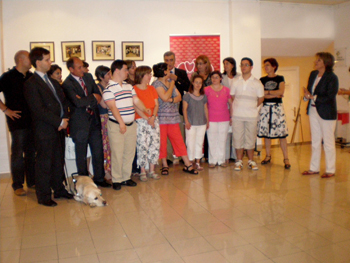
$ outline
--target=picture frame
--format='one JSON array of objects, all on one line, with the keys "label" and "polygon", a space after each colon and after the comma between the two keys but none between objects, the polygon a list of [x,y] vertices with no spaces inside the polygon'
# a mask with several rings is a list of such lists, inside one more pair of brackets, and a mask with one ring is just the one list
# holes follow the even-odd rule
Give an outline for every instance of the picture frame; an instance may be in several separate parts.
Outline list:
[{"label": "picture frame", "polygon": [[61,42],[62,48],[62,58],[63,62],[65,62],[69,60],[69,58],[73,57],[77,57],[84,61],[85,59],[85,45],[84,41],[63,41]]},{"label": "picture frame", "polygon": [[47,49],[50,53],[50,60],[53,62],[55,62],[55,57],[54,46],[54,42],[49,42],[43,41],[41,42],[30,42],[30,50],[31,50],[36,47],[41,47]]},{"label": "picture frame", "polygon": [[115,41],[92,41],[92,60],[95,61],[107,61],[111,60],[114,61],[115,59]]},{"label": "picture frame", "polygon": [[128,59],[136,61],[143,61],[144,59],[144,42],[140,41],[123,41],[122,44],[122,59],[124,60]]}]

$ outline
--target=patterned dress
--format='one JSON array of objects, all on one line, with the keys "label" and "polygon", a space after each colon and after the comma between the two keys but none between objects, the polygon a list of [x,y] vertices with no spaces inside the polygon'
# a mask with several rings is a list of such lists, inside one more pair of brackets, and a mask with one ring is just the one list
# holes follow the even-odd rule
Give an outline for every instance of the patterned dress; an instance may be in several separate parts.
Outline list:
[{"label": "patterned dress", "polygon": [[[288,130],[283,106],[282,102],[282,98],[274,98],[270,99],[265,99],[259,113],[259,119],[257,128],[258,132],[257,136],[260,138],[276,139],[277,138],[286,138],[288,135]],[[266,76],[261,78],[260,80],[264,86],[264,90],[278,90],[281,82],[284,82],[284,77],[278,75],[272,78]]]}]

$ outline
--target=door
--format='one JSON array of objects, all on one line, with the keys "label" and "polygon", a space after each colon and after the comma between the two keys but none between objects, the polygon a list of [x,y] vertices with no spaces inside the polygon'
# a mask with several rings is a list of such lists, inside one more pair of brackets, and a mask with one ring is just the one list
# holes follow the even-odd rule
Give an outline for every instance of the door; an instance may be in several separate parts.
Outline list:
[{"label": "door", "polygon": [[[284,76],[285,82],[285,90],[283,99],[283,103],[285,112],[289,135],[287,138],[287,142],[290,144],[295,124],[297,125],[296,134],[295,132],[294,141],[296,143],[301,141],[300,115],[298,123],[295,122],[298,110],[300,98],[300,89],[299,82],[300,78],[299,73],[299,67],[279,67],[276,73],[280,75]],[[274,143],[279,143],[276,139]]]}]

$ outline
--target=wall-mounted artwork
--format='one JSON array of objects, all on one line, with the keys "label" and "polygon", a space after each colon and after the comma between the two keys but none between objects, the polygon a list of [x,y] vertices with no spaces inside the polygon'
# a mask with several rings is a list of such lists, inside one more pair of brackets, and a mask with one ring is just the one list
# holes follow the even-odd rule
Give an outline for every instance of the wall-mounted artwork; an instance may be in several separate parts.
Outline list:
[{"label": "wall-mounted artwork", "polygon": [[53,63],[55,61],[54,46],[54,42],[30,42],[30,50],[31,50],[36,47],[41,47],[47,49],[50,53],[50,59]]},{"label": "wall-mounted artwork", "polygon": [[115,60],[115,42],[113,41],[92,41],[92,60],[96,61],[109,60]]},{"label": "wall-mounted artwork", "polygon": [[81,59],[81,60],[85,60],[85,46],[84,41],[67,41],[65,42],[61,42],[62,44],[62,58],[63,62],[65,62],[69,60],[69,58],[73,57],[77,57]]},{"label": "wall-mounted artwork", "polygon": [[142,42],[133,41],[130,41],[126,42],[122,42],[122,59],[124,60],[131,59],[129,60],[139,61],[143,61],[144,59],[144,43]]}]

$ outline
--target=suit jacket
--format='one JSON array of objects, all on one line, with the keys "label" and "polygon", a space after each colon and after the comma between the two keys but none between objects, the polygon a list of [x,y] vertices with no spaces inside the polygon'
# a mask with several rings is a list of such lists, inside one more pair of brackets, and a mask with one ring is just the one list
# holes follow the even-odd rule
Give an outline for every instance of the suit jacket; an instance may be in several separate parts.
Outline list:
[{"label": "suit jacket", "polygon": [[[186,71],[181,69],[175,68],[175,75],[177,76],[177,80],[175,83],[176,88],[178,89],[182,97],[183,97],[184,93],[185,90],[187,93],[190,85],[190,82]],[[181,100],[179,107],[179,112],[182,116],[183,115],[182,108],[182,102]]]},{"label": "suit jacket", "polygon": [[[88,91],[88,96],[86,96],[82,87],[78,81],[70,74],[65,80],[62,85],[65,94],[69,102],[70,112],[71,116],[69,126],[70,124],[70,134],[73,139],[77,138],[78,135],[80,139],[84,140],[88,138],[89,131],[91,123],[94,119],[99,126],[101,125],[99,112],[98,108],[98,104],[93,94],[95,93],[101,95],[99,90],[91,74],[87,73],[84,73],[83,80]],[[86,111],[87,107],[93,110],[94,114],[92,116]],[[77,95],[81,98],[79,99],[75,96]]]},{"label": "suit jacket", "polygon": [[[319,82],[315,88],[314,92],[312,94],[312,87],[317,76],[319,72],[316,70],[311,72],[308,82],[308,91],[313,95],[317,95],[315,103],[317,112],[322,119],[327,120],[337,120],[337,111],[336,96],[338,92],[339,85],[338,81],[338,77],[332,72],[328,71],[325,72]],[[311,106],[311,100],[309,101],[307,109],[307,114],[309,113],[309,109]]]},{"label": "suit jacket", "polygon": [[46,83],[39,75],[35,73],[35,74],[26,81],[24,85],[24,95],[29,107],[31,114],[33,122],[36,139],[49,139],[56,138],[58,132],[58,128],[61,124],[62,118],[68,118],[68,104],[61,87],[58,82],[50,78],[49,79],[55,89],[56,93],[58,97],[61,102],[63,109],[63,117],[61,117],[61,107],[50,87]]}]

